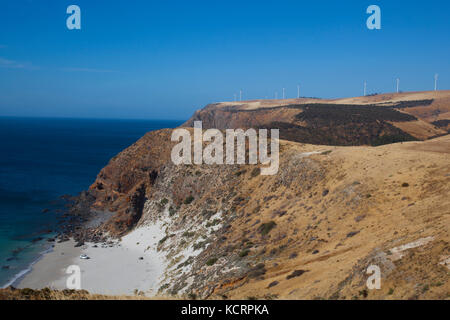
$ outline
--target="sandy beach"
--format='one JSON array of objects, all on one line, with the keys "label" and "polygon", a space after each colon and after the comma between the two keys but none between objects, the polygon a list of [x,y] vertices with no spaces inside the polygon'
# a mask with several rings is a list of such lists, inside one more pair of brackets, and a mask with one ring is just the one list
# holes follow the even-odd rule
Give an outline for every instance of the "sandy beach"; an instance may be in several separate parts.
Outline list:
[{"label": "sandy beach", "polygon": [[[78,265],[81,270],[81,288],[93,293],[111,295],[133,295],[137,290],[142,292],[147,296],[155,295],[159,287],[159,282],[165,268],[165,261],[163,255],[157,252],[157,244],[164,236],[161,226],[157,224],[140,227],[113,244],[108,245],[88,243],[81,247],[75,247],[74,240],[55,244],[54,250],[46,254],[32,267],[32,271],[23,278],[17,287],[39,289],[47,287],[60,290],[66,289],[66,282],[70,274],[66,274],[67,268],[72,265]],[[90,259],[84,260],[79,258],[81,254],[86,254]]]}]

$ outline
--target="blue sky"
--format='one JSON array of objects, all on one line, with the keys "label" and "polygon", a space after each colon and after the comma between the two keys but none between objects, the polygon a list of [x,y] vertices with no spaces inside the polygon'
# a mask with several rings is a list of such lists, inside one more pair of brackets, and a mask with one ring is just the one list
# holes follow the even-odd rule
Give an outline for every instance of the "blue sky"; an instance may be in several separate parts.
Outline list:
[{"label": "blue sky", "polygon": [[[286,88],[287,97],[296,97],[299,82],[304,96],[330,98],[362,95],[363,81],[367,81],[369,93],[394,91],[396,77],[401,77],[401,89],[405,91],[432,90],[434,73],[439,73],[439,89],[450,89],[450,22],[448,18],[450,2],[433,0],[423,1],[244,1],[183,1],[31,0],[0,0],[0,115],[17,116],[178,119],[186,119],[196,110],[209,103],[230,100],[242,87],[245,99],[273,98],[276,90],[281,98],[282,87]],[[366,29],[366,8],[372,4],[380,5],[382,13],[382,30]],[[66,26],[66,8],[73,3],[81,7],[82,30],[68,30]]]}]

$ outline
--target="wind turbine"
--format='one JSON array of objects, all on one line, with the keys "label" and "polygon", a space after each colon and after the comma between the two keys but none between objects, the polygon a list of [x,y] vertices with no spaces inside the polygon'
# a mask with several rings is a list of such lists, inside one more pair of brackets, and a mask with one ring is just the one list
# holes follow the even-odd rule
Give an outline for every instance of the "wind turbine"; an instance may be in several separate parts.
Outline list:
[{"label": "wind turbine", "polygon": [[283,88],[283,101],[285,98],[285,88]]},{"label": "wind turbine", "polygon": [[242,101],[242,88],[240,91],[240,100],[238,101]]},{"label": "wind turbine", "polygon": [[400,79],[398,78],[396,79],[397,85],[397,93],[399,93],[399,91]]},{"label": "wind turbine", "polygon": [[237,100],[237,96],[238,95],[234,94],[234,99],[235,103]]},{"label": "wind turbine", "polygon": [[368,82],[364,81],[364,96],[366,96],[367,88],[367,83]]},{"label": "wind turbine", "polygon": [[437,74],[435,74],[435,86],[434,91],[437,91],[437,84],[439,75]]},{"label": "wind turbine", "polygon": [[275,95],[275,100],[279,99],[278,98],[278,93],[276,90]]},{"label": "wind turbine", "polygon": [[297,87],[298,91],[297,89],[298,93],[297,97],[299,100],[300,96],[300,85],[297,85]]}]

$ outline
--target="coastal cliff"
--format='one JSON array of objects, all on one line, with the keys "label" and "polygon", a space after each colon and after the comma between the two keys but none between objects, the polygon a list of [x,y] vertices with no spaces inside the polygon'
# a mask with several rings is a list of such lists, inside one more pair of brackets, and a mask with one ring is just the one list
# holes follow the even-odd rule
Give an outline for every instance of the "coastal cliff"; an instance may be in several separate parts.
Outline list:
[{"label": "coastal cliff", "polygon": [[[261,176],[257,165],[174,165],[170,159],[172,130],[152,131],[112,159],[89,189],[89,194],[95,198],[91,209],[110,212],[111,218],[91,232],[120,238],[132,230],[157,223],[163,225],[163,236],[159,239],[156,250],[165,256],[166,266],[158,294],[208,298],[283,298],[288,299],[337,298],[448,298],[450,166],[448,160],[450,149],[449,135],[429,140],[435,136],[446,135],[444,129],[432,125],[427,109],[439,110],[439,115],[449,114],[448,92],[441,95],[423,94],[382,97],[367,97],[352,101],[325,101],[292,105],[290,101],[273,102],[282,106],[251,102],[237,106],[211,105],[196,113],[184,126],[192,126],[194,120],[202,120],[204,128],[270,127],[275,119],[288,127],[280,130],[282,140],[280,146],[280,170],[276,176]],[[366,268],[372,264],[380,265],[383,278],[383,290],[366,291]],[[316,141],[312,144],[301,141],[323,136],[330,131],[334,145],[327,145],[326,140]],[[331,107],[351,113],[343,117],[329,117]],[[371,147],[366,144],[385,144],[394,141],[427,140]],[[309,136],[301,134],[303,130],[312,130]]]}]

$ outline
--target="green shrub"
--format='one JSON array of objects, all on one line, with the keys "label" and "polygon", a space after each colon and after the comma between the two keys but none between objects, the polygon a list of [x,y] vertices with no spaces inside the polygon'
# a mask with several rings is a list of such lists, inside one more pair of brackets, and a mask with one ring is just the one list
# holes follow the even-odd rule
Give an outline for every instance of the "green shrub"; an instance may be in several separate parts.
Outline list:
[{"label": "green shrub", "polygon": [[239,176],[246,173],[246,170],[241,170],[239,171],[238,171],[234,174],[237,176]]},{"label": "green shrub", "polygon": [[251,173],[251,176],[252,178],[258,176],[260,173],[260,169],[258,168],[254,168]]},{"label": "green shrub", "polygon": [[208,242],[207,241],[203,241],[201,242],[195,243],[193,246],[193,248],[195,251],[201,249],[205,247]]},{"label": "green shrub", "polygon": [[250,250],[246,249],[247,250],[244,250],[239,253],[239,257],[242,257],[240,258],[247,256],[249,254]]},{"label": "green shrub", "polygon": [[259,225],[261,226],[258,229],[261,234],[262,235],[264,236],[268,234],[276,225],[277,224],[273,221],[270,221],[270,222]]},{"label": "green shrub", "polygon": [[211,222],[209,222],[206,224],[206,228],[207,226],[208,228],[216,225],[220,223],[220,220],[219,219],[215,219]]},{"label": "green shrub", "polygon": [[166,236],[159,241],[159,245],[162,245],[169,237],[170,236]]},{"label": "green shrub", "polygon": [[192,195],[188,196],[184,201],[184,204],[188,205],[189,204],[193,202],[194,201],[194,197]]},{"label": "green shrub", "polygon": [[216,258],[210,258],[206,263],[207,266],[211,266],[215,264],[216,263],[218,259]]},{"label": "green shrub", "polygon": [[189,299],[192,300],[196,300],[197,299],[197,295],[194,293],[189,293],[188,296]]},{"label": "green shrub", "polygon": [[183,237],[193,237],[195,234],[195,232],[191,232],[187,231],[183,233]]}]

